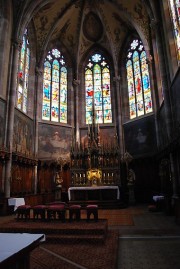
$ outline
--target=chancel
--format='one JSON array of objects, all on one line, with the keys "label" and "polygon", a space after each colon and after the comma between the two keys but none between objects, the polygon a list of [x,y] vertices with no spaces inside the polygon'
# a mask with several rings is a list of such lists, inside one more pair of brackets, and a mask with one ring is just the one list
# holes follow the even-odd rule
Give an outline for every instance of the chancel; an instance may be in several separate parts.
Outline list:
[{"label": "chancel", "polygon": [[[180,224],[180,89],[180,5],[179,0],[66,0],[25,0],[1,0],[0,5],[0,217],[19,214],[18,221],[46,221],[47,225],[57,223],[61,220],[66,224],[69,217],[72,225],[77,222],[82,223],[101,222],[102,210],[109,216],[116,210],[121,213],[132,208],[137,210],[139,205],[147,206],[149,212],[162,214],[166,217],[173,216],[175,223]],[[129,222],[132,226],[137,223],[133,216]],[[64,265],[53,267],[69,269]],[[103,225],[108,223],[104,220]]]}]

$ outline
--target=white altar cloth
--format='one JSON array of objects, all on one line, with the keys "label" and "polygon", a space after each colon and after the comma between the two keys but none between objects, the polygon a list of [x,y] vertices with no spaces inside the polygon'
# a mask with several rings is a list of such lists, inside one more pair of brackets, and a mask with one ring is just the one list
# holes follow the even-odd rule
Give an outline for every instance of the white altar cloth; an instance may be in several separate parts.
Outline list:
[{"label": "white altar cloth", "polygon": [[76,190],[92,190],[92,191],[94,190],[113,189],[117,190],[117,199],[120,199],[120,195],[119,188],[118,186],[97,186],[89,187],[85,186],[87,187],[70,187],[68,190],[68,199],[71,200],[71,191]]},{"label": "white altar cloth", "polygon": [[153,200],[156,202],[162,200],[164,200],[164,196],[162,195],[155,195],[154,197],[153,195]]},{"label": "white altar cloth", "polygon": [[8,201],[8,205],[10,206],[14,206],[14,212],[16,210],[18,206],[23,205],[25,205],[25,201],[24,198],[9,198]]}]

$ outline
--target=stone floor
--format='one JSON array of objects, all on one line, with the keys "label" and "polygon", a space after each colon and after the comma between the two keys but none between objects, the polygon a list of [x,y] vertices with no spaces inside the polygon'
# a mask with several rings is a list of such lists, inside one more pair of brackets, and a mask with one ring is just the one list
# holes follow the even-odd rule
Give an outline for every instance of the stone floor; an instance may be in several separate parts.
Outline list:
[{"label": "stone floor", "polygon": [[147,206],[138,206],[143,209],[143,214],[135,215],[133,217],[134,222],[134,226],[109,227],[112,229],[119,229],[119,241],[118,258],[118,262],[117,269],[180,269],[180,225],[176,224],[174,216],[168,216],[161,212],[149,212]]}]

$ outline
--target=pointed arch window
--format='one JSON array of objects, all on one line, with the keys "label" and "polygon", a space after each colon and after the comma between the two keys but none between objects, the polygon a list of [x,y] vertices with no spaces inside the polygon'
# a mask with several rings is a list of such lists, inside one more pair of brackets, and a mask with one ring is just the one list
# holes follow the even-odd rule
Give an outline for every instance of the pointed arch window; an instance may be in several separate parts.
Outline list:
[{"label": "pointed arch window", "polygon": [[29,47],[28,32],[26,28],[24,35],[23,36],[23,40],[21,50],[19,54],[19,64],[18,68],[17,87],[17,108],[24,112],[25,113],[27,113],[27,108],[28,88],[29,77],[30,57],[30,49]]},{"label": "pointed arch window", "polygon": [[86,109],[86,124],[88,124],[92,123],[92,115],[94,111],[95,117],[95,122],[98,123],[106,124],[108,123],[112,123],[112,119],[111,96],[110,72],[109,66],[105,58],[99,53],[97,53],[92,55],[89,59],[88,63],[85,68],[85,87]]},{"label": "pointed arch window", "polygon": [[152,100],[151,93],[150,80],[147,62],[146,55],[142,42],[138,40],[133,40],[128,51],[126,65],[127,75],[128,91],[129,103],[129,107],[130,119],[136,118],[143,115],[147,114],[153,111],[152,108]]},{"label": "pointed arch window", "polygon": [[47,56],[44,62],[44,66],[43,89],[43,96],[42,115],[42,119],[44,120],[56,122],[67,123],[67,69],[65,63],[64,57],[58,49],[52,49],[52,50],[48,52]]},{"label": "pointed arch window", "polygon": [[180,1],[178,0],[169,0],[170,11],[173,25],[174,35],[177,51],[177,57],[179,64],[180,62]]}]

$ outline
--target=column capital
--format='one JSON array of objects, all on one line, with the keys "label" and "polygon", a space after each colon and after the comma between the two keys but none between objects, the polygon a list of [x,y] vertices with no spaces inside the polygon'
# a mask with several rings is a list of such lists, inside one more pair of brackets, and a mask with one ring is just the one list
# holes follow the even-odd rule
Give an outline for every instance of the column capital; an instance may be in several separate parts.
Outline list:
[{"label": "column capital", "polygon": [[35,72],[36,76],[42,76],[43,74],[43,70],[38,67],[37,65],[35,68]]},{"label": "column capital", "polygon": [[74,79],[73,82],[73,86],[77,86],[80,85],[80,80],[78,80]]},{"label": "column capital", "polygon": [[150,26],[152,30],[158,30],[158,29],[160,25],[159,21],[155,19],[151,19],[151,21]]},{"label": "column capital", "polygon": [[148,65],[152,63],[153,59],[152,55],[148,55],[150,56],[146,58],[146,62]]},{"label": "column capital", "polygon": [[121,78],[120,76],[115,76],[117,77],[113,77],[113,81],[116,82],[120,82]]},{"label": "column capital", "polygon": [[21,39],[19,38],[12,40],[12,42],[13,46],[19,50],[20,51],[22,46],[22,42],[23,43]]}]

